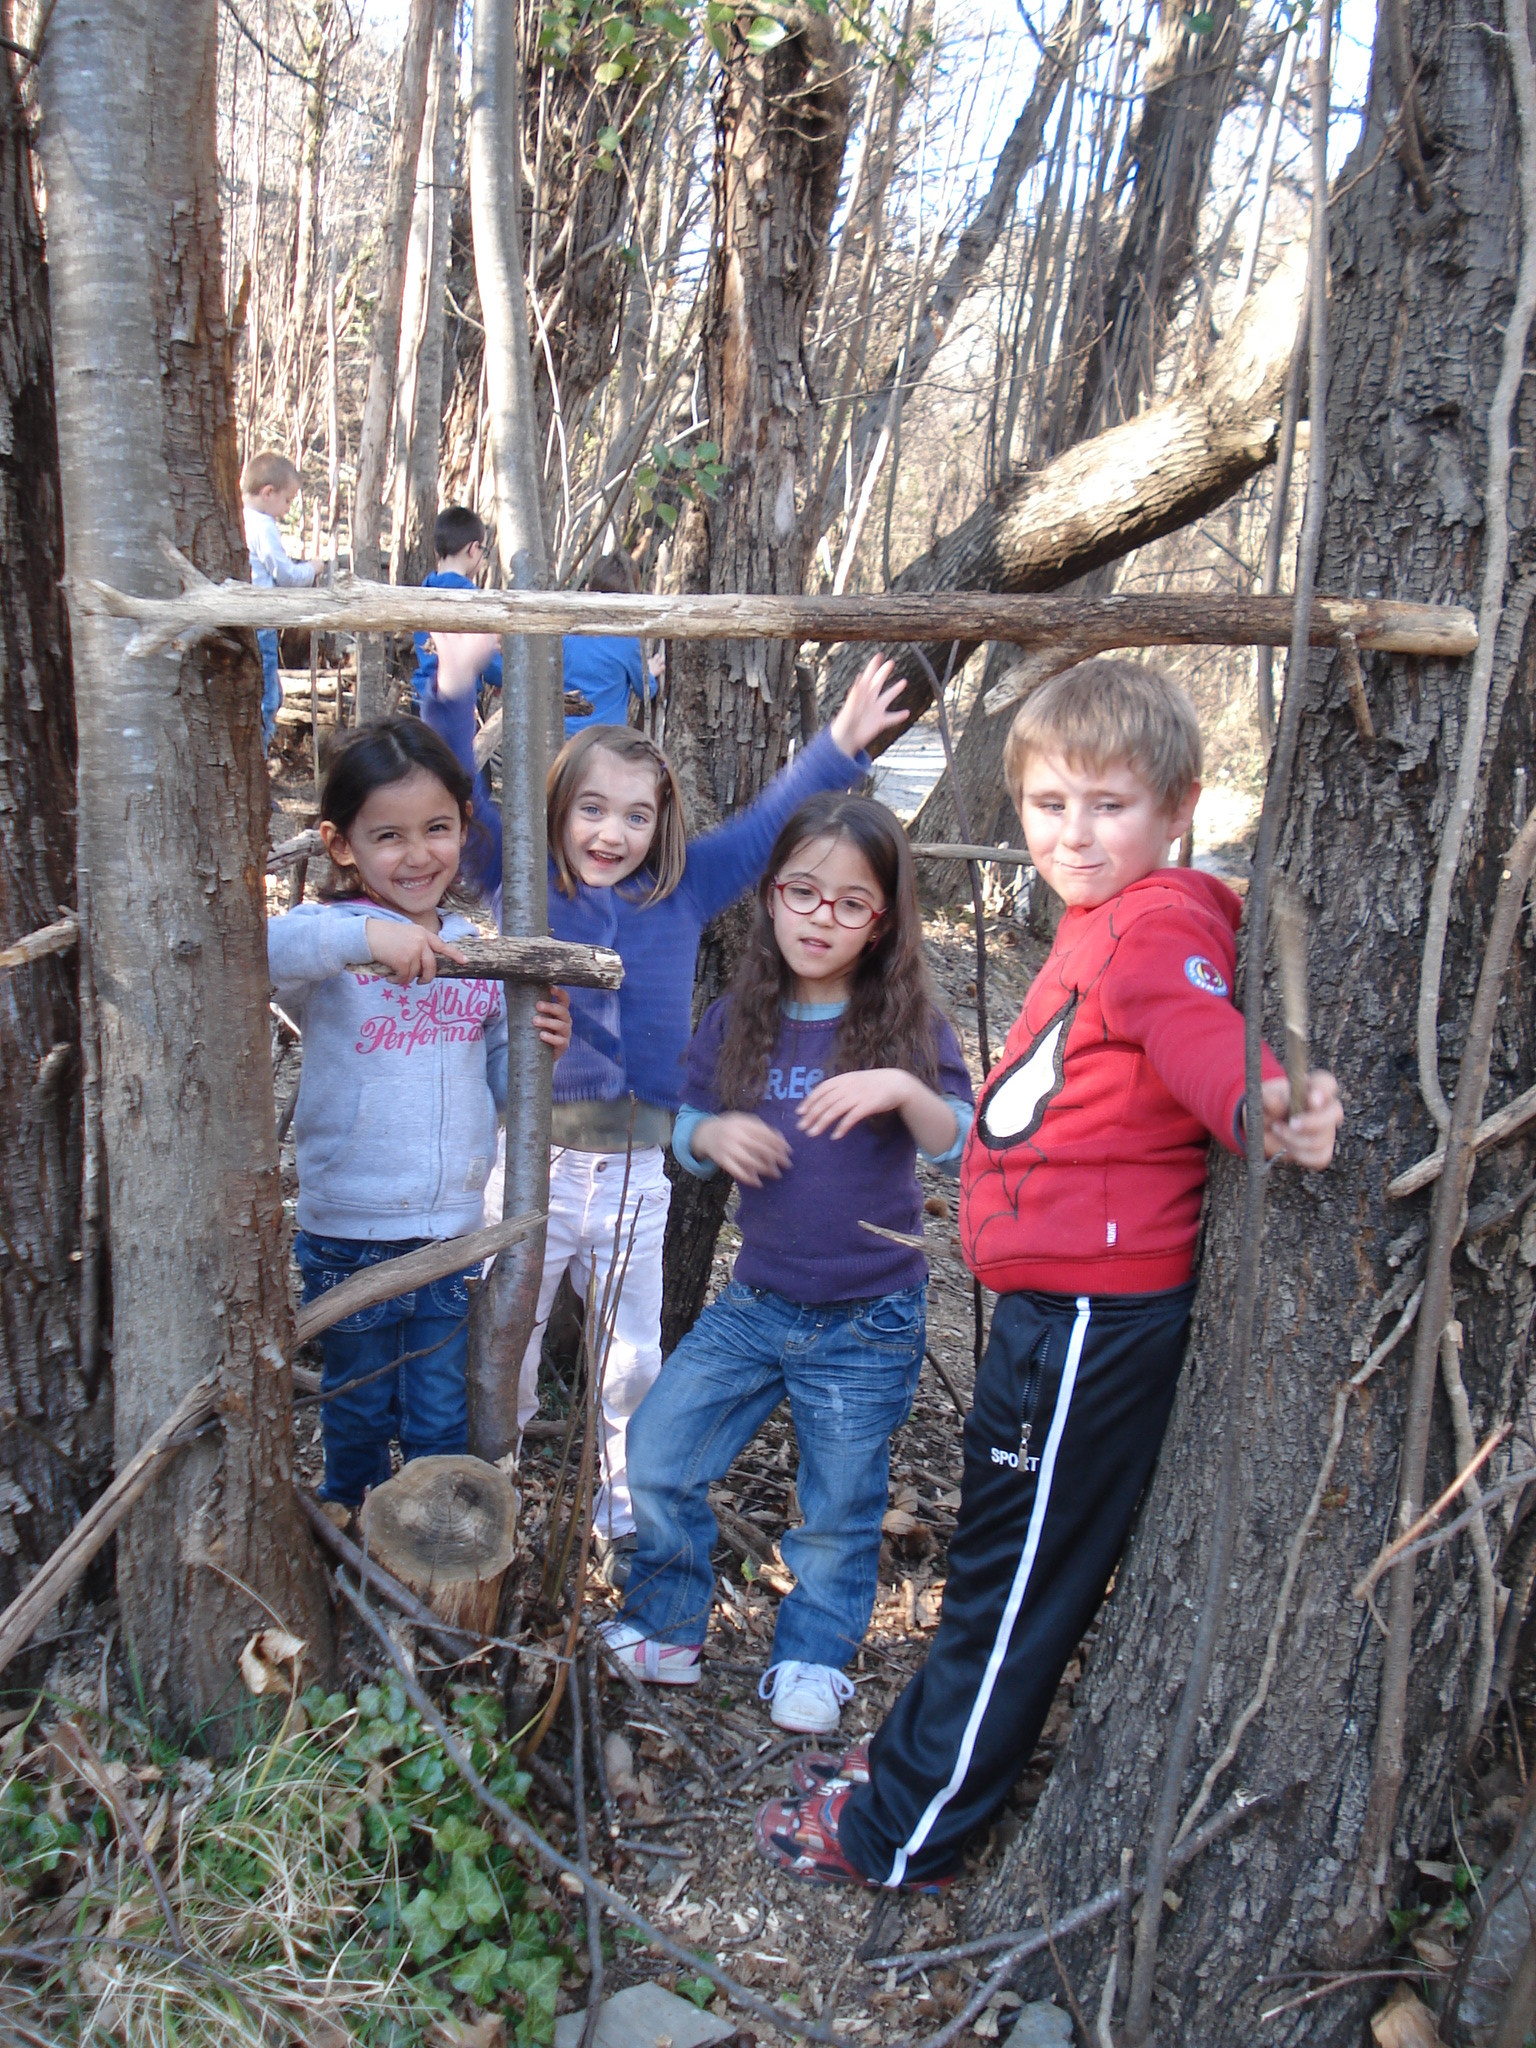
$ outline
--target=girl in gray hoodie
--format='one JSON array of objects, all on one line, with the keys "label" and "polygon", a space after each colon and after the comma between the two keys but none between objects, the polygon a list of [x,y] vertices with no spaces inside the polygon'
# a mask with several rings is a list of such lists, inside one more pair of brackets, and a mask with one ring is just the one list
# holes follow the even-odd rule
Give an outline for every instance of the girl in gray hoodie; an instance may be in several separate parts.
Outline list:
[{"label": "girl in gray hoodie", "polygon": [[[268,925],[269,964],[280,1003],[296,1016],[303,1033],[304,1062],[294,1124],[299,1183],[295,1253],[308,1301],[366,1267],[478,1226],[506,1091],[507,1017],[500,982],[436,978],[439,959],[463,961],[453,942],[476,934],[468,917],[439,907],[457,877],[471,821],[472,782],[444,742],[417,720],[395,718],[365,728],[337,753],[323,788],[320,829],[338,882],[331,901],[304,904]],[[335,1323],[323,1338],[323,1393],[346,1387],[323,1406],[325,1477],[321,1497],[352,1506],[390,1474],[390,1440],[398,1438],[405,1459],[464,1451],[466,1443],[467,1270]],[[559,1056],[571,1038],[566,1000],[553,991],[536,1006],[537,1031]]]}]

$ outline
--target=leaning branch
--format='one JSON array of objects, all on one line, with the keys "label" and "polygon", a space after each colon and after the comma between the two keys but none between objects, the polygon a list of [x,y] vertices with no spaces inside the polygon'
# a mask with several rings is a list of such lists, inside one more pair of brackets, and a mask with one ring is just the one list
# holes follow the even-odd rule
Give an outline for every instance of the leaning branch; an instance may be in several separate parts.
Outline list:
[{"label": "leaning branch", "polygon": [[60,920],[25,935],[13,944],[0,950],[0,969],[9,969],[25,965],[44,957],[70,950],[77,944],[79,932],[78,920],[73,913],[66,913]]},{"label": "leaning branch", "polygon": [[[264,590],[245,583],[199,581],[174,598],[138,597],[94,580],[77,585],[72,595],[85,612],[131,619],[140,625],[125,651],[137,657],[188,644],[220,628],[299,628],[313,631],[450,632],[545,636],[610,634],[692,641],[781,637],[804,642],[998,640],[1026,646],[1082,646],[1089,652],[1143,645],[1289,645],[1295,606],[1291,596],[1121,594],[1091,601],[1064,595],[999,595],[985,592],[905,591],[882,596],[597,594],[524,590],[450,591],[345,579],[317,589]],[[1476,648],[1476,621],[1465,607],[1321,596],[1314,601],[1311,644],[1332,645],[1347,631],[1362,649],[1455,658]]]},{"label": "leaning branch", "polygon": [[439,1241],[373,1266],[330,1289],[299,1310],[295,1318],[295,1341],[302,1344],[346,1317],[476,1265],[529,1236],[544,1220],[542,1213],[520,1215],[478,1231]]},{"label": "leaning branch", "polygon": [[[1471,1142],[1473,1153],[1480,1153],[1514,1136],[1536,1120],[1536,1085],[1479,1123]],[[1389,1199],[1400,1199],[1416,1192],[1438,1179],[1443,1171],[1446,1157],[1445,1147],[1441,1147],[1389,1181],[1386,1192]]]}]

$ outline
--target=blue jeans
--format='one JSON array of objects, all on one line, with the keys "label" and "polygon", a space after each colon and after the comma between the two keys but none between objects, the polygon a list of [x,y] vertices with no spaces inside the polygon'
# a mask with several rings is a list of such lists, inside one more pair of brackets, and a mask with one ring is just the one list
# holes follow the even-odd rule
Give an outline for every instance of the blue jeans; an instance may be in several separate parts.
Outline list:
[{"label": "blue jeans", "polygon": [[624,1604],[625,1617],[650,1635],[672,1643],[703,1643],[714,1590],[711,1556],[718,1530],[706,1494],[787,1394],[800,1450],[796,1489],[804,1522],[782,1538],[782,1555],[798,1583],[779,1608],[771,1661],[795,1660],[840,1668],[850,1661],[867,1629],[876,1593],[882,1519],[888,1504],[889,1438],[909,1413],[924,1353],[926,1290],[923,1286],[864,1301],[808,1306],[732,1282],[678,1346],[628,1425],[629,1476],[639,1540]]},{"label": "blue jeans", "polygon": [[[466,1379],[470,1268],[344,1318],[322,1334],[323,1394],[377,1371],[379,1376],[324,1403],[322,1410],[325,1475],[319,1497],[356,1507],[368,1489],[390,1478],[390,1442],[398,1437],[405,1459],[465,1452],[467,1445]],[[425,1240],[379,1242],[322,1237],[299,1231],[293,1252],[303,1279],[305,1303],[365,1269],[419,1247]]]},{"label": "blue jeans", "polygon": [[263,742],[264,750],[270,746],[275,729],[277,713],[283,701],[283,696],[279,673],[279,648],[277,630],[258,629],[257,638],[263,669],[263,691],[261,703]]}]

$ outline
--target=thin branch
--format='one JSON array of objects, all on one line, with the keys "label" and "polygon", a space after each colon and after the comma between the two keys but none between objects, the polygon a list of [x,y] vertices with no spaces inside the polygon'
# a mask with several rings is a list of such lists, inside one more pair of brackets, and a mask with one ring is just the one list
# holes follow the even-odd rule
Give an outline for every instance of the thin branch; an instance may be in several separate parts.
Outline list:
[{"label": "thin branch", "polygon": [[[1378,1558],[1352,1589],[1352,1598],[1363,1601],[1381,1577],[1399,1561],[1408,1549],[1472,1481],[1485,1462],[1512,1433],[1513,1423],[1505,1423],[1495,1430],[1443,1492]],[[1449,1531],[1441,1531],[1436,1534],[1442,1537]]]},{"label": "thin branch", "polygon": [[[1479,638],[1461,730],[1448,745],[1458,750],[1455,787],[1443,834],[1428,906],[1417,1016],[1417,1040],[1420,1092],[1443,1138],[1452,1119],[1439,1079],[1438,1019],[1446,934],[1464,835],[1470,820],[1482,770],[1482,750],[1509,553],[1508,500],[1512,419],[1524,371],[1527,343],[1536,306],[1536,70],[1533,66],[1528,22],[1523,7],[1505,5],[1506,37],[1518,129],[1521,248],[1514,303],[1505,329],[1499,376],[1487,417],[1488,467],[1484,498],[1485,552],[1478,618]],[[1389,21],[1402,19],[1389,7]]]}]

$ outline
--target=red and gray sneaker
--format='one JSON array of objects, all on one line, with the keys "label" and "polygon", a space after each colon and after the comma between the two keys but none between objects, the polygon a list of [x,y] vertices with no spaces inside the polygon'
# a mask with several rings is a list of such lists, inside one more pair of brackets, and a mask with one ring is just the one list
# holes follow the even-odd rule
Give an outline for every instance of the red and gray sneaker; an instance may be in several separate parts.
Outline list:
[{"label": "red and gray sneaker", "polygon": [[[759,1810],[755,1824],[757,1846],[766,1859],[791,1876],[819,1884],[847,1883],[879,1889],[849,1862],[839,1842],[838,1828],[842,1810],[854,1787],[845,1780],[834,1780],[830,1789],[792,1800],[771,1801]],[[952,1879],[908,1882],[894,1889],[930,1894],[947,1888]]]},{"label": "red and gray sneaker", "polygon": [[835,1781],[842,1780],[852,1783],[867,1783],[870,1775],[867,1746],[861,1743],[853,1746],[840,1755],[814,1750],[803,1752],[794,1759],[791,1770],[791,1781],[798,1792],[807,1795],[827,1788]]},{"label": "red and gray sneaker", "polygon": [[698,1645],[674,1645],[646,1636],[634,1625],[619,1619],[599,1623],[597,1631],[610,1657],[644,1682],[663,1685],[695,1685],[701,1678],[700,1649]]}]

